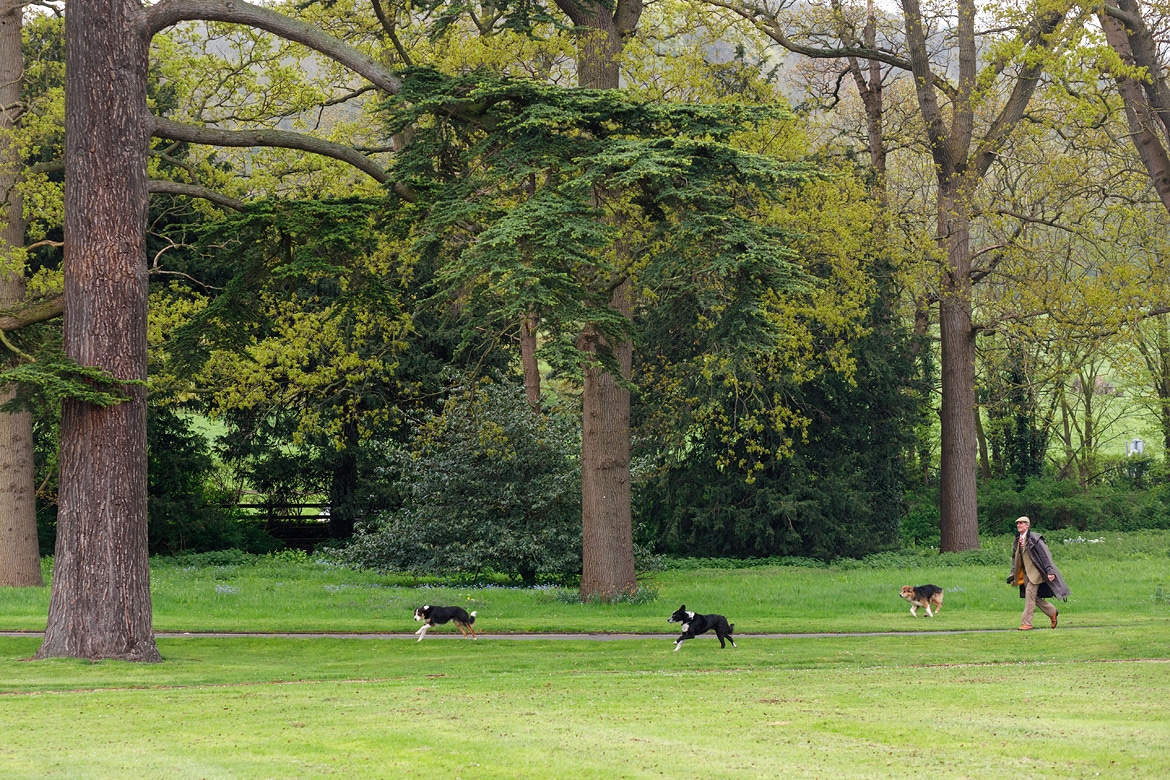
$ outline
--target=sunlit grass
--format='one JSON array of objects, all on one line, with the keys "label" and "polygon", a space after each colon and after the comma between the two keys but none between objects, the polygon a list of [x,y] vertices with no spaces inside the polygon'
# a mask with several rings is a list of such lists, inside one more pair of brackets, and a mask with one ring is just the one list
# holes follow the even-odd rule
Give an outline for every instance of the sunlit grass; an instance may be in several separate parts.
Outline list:
[{"label": "sunlit grass", "polygon": [[[477,629],[490,633],[533,632],[667,632],[673,629],[664,620],[682,602],[695,611],[727,614],[739,633],[845,631],[906,631],[1002,628],[1014,625],[1022,606],[1016,589],[1006,584],[1010,538],[987,538],[977,553],[952,556],[901,554],[825,567],[776,566],[739,569],[666,570],[643,577],[642,583],[659,594],[652,603],[608,605],[569,603],[548,588],[416,585],[410,577],[348,570],[336,566],[259,557],[244,565],[193,567],[157,558],[152,564],[153,621],[158,631],[336,631],[393,632],[414,631],[413,609],[425,603],[460,604],[478,613]],[[1064,625],[1134,625],[1170,617],[1170,530],[1126,534],[1104,533],[1094,535],[1048,534],[1053,553],[1072,589],[1072,598],[1060,607]],[[0,590],[0,630],[40,630],[44,627],[49,587]],[[912,617],[898,594],[903,585],[930,583],[945,588],[944,608],[938,618]]]},{"label": "sunlit grass", "polygon": [[1162,620],[1148,626],[1019,634],[1015,632],[792,639],[743,639],[736,650],[698,639],[676,654],[669,640],[579,641],[444,641],[239,638],[159,640],[165,663],[156,665],[60,660],[32,663],[17,660],[35,650],[35,639],[0,639],[0,775],[7,777],[316,777],[320,776],[528,778],[627,777],[980,777],[1003,771],[1030,777],[1162,777],[1170,773],[1170,713],[1163,702],[1170,678],[1170,624]]},{"label": "sunlit grass", "polygon": [[[160,631],[414,631],[411,610],[420,603],[461,603],[477,610],[485,641],[393,639],[159,637],[163,664],[95,663],[66,659],[31,662],[39,637],[0,638],[0,777],[418,777],[516,778],[713,777],[983,777],[1004,772],[1027,777],[1170,777],[1170,603],[1166,603],[1170,533],[1073,535],[1049,534],[1049,543],[1073,590],[1058,630],[949,632],[964,629],[1012,629],[1022,606],[1015,589],[1005,584],[1009,539],[985,539],[982,551],[955,556],[896,554],[833,566],[666,570],[643,580],[660,595],[646,604],[572,604],[546,589],[417,587],[408,579],[268,557],[237,565],[192,567],[159,560],[152,565],[155,624]],[[539,631],[669,632],[665,618],[682,601],[695,610],[723,612],[737,624],[737,650],[703,636],[674,653],[672,639],[644,638],[614,641],[492,640],[493,635]],[[43,628],[49,589],[0,589],[0,629]],[[940,617],[912,619],[897,589],[926,581],[947,589]],[[763,632],[831,632],[817,637],[753,638]]]}]

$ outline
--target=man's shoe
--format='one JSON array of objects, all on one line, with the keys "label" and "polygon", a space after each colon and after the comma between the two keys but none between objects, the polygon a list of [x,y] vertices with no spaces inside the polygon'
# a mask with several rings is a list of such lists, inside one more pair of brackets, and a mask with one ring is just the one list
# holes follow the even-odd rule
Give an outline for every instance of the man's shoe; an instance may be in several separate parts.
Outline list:
[{"label": "man's shoe", "polygon": [[1019,626],[1018,630],[1023,631],[1028,631],[1033,630],[1033,626],[1029,624],[1023,624]]},{"label": "man's shoe", "polygon": [[1058,617],[1059,613],[1057,610],[1051,617],[1051,628],[1056,629],[1058,622]]}]

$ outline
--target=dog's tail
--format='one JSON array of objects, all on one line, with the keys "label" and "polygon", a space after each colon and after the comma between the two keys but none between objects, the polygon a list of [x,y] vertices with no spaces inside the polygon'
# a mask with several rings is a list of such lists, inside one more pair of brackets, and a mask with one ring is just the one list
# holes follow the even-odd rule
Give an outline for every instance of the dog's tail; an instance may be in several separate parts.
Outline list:
[{"label": "dog's tail", "polygon": [[468,625],[470,625],[474,624],[476,617],[477,612],[473,611],[469,614],[469,618]]},{"label": "dog's tail", "polygon": [[734,633],[735,625],[733,624],[729,624],[728,634],[730,635],[730,634]]}]

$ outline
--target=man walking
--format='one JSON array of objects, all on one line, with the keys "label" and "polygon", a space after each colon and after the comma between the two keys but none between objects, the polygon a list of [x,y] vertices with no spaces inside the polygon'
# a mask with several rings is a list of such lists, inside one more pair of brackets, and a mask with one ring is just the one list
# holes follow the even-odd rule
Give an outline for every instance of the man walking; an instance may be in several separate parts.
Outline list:
[{"label": "man walking", "polygon": [[1026,599],[1019,631],[1033,630],[1033,617],[1037,606],[1049,618],[1053,629],[1057,627],[1059,613],[1056,607],[1044,599],[1054,597],[1067,602],[1069,589],[1053,562],[1050,552],[1042,536],[1030,531],[1030,518],[1023,516],[1016,520],[1017,538],[1014,547],[1011,576],[1007,580],[1009,584],[1019,584],[1021,598]]}]

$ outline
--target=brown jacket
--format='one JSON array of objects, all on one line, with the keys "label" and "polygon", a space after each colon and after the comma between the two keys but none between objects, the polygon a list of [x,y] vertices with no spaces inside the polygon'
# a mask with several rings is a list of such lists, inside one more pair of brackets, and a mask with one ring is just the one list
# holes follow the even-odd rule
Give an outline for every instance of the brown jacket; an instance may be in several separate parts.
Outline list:
[{"label": "brown jacket", "polygon": [[[1041,584],[1047,586],[1051,593],[1045,593],[1043,586],[1040,593],[1041,597],[1053,596],[1067,602],[1070,591],[1059,570],[1055,567],[1049,550],[1042,536],[1029,531],[1026,539],[1025,550],[1034,566],[1045,575]],[[1028,579],[1026,574],[1019,541],[1017,536],[1013,543],[1012,573],[1007,580],[1009,584],[1023,585]],[[1048,573],[1056,576],[1051,582],[1046,581]]]}]

